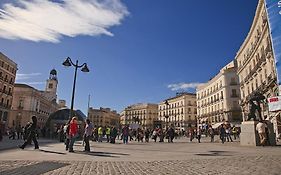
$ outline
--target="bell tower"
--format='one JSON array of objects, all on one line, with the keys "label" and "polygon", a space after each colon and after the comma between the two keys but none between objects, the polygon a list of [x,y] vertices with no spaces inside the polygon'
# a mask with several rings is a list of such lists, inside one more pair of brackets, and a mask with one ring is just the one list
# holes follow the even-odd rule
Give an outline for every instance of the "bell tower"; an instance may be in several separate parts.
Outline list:
[{"label": "bell tower", "polygon": [[50,72],[49,78],[46,83],[46,85],[45,92],[49,94],[50,94],[51,97],[52,95],[52,100],[56,100],[57,94],[56,96],[57,92],[57,84],[58,86],[57,71],[54,69],[53,68]]}]

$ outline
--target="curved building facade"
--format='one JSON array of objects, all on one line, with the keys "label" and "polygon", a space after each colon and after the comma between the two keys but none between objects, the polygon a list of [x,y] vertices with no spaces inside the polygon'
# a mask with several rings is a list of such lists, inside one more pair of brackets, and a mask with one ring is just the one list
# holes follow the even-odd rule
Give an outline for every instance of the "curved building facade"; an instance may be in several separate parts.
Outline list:
[{"label": "curved building facade", "polygon": [[221,69],[219,73],[209,81],[206,83],[197,87],[197,100],[198,122],[199,127],[204,124],[211,125],[215,128],[219,126],[222,122],[227,121],[234,124],[240,123],[242,119],[241,116],[241,110],[239,105],[240,95],[239,82],[237,74],[237,66],[234,60],[227,65]]},{"label": "curved building facade", "polygon": [[[241,105],[244,119],[249,113],[249,107],[248,103],[251,96],[257,91],[262,93],[266,98],[276,96],[278,95],[277,77],[274,58],[272,50],[272,40],[271,42],[269,23],[264,0],[259,0],[253,22],[249,32],[246,38],[237,53],[235,58],[238,66],[237,73],[239,77],[241,94],[241,98],[240,105]],[[262,107],[262,117],[272,120],[273,123],[275,123],[275,129],[277,132],[277,120],[281,121],[279,117],[271,117],[276,115],[269,112],[267,103],[263,103],[261,107]]]}]

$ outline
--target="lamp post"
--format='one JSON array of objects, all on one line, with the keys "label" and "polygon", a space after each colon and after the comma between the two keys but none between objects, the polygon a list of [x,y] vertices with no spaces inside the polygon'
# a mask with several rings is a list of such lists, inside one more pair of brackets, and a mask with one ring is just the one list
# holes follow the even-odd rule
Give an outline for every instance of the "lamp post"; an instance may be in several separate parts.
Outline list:
[{"label": "lamp post", "polygon": [[167,108],[169,105],[169,103],[167,99],[164,103],[166,106],[166,115],[164,116],[166,119],[166,131],[168,127],[168,119],[169,117]]},{"label": "lamp post", "polygon": [[70,121],[73,116],[74,99],[75,95],[76,81],[78,67],[80,69],[81,67],[81,71],[84,72],[89,72],[89,70],[86,63],[84,63],[81,65],[78,64],[78,60],[77,59],[75,64],[74,64],[71,59],[70,57],[67,57],[65,61],[62,64],[67,67],[74,66],[75,70],[73,84],[72,94],[71,105],[69,120]]}]

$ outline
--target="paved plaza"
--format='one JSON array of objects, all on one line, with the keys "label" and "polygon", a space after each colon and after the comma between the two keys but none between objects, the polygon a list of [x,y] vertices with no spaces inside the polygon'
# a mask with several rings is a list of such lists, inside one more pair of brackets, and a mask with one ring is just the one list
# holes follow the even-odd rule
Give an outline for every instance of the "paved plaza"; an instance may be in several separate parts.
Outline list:
[{"label": "paved plaza", "polygon": [[15,148],[4,149],[0,151],[0,175],[28,175],[32,174],[37,175],[42,174],[46,175],[81,174],[124,174],[128,175],[161,174],[233,174],[280,174],[281,170],[281,146],[271,147],[241,147],[238,142],[228,143],[222,144],[218,142],[209,144],[209,140],[203,138],[203,143],[194,142],[190,143],[186,138],[175,140],[175,143],[156,143],[152,142],[148,143],[140,143],[133,141],[126,145],[122,144],[119,140],[117,144],[101,143],[91,142],[91,147],[92,151],[88,153],[83,152],[83,147],[81,142],[76,142],[75,147],[75,153],[66,152],[63,143],[51,142],[45,140],[41,141],[40,150],[34,150],[32,146],[23,150]]}]

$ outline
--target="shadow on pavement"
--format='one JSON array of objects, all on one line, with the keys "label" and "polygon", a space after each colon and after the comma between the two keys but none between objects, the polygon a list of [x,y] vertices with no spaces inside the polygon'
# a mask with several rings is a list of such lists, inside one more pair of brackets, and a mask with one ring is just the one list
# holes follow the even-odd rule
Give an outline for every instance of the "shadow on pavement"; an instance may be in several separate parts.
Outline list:
[{"label": "shadow on pavement", "polygon": [[229,151],[208,151],[208,153],[202,153],[196,154],[194,155],[201,156],[231,156],[233,155],[227,154],[225,153],[232,153]]},{"label": "shadow on pavement", "polygon": [[40,149],[39,149],[41,152],[50,153],[62,155],[65,155],[66,153],[59,152],[46,150]]},{"label": "shadow on pavement", "polygon": [[88,155],[95,156],[104,157],[119,158],[121,157],[119,156],[129,156],[130,154],[119,153],[105,152],[97,152],[93,151],[89,152],[80,151],[76,151],[73,153]]},{"label": "shadow on pavement", "polygon": [[17,168],[9,170],[3,171],[0,170],[0,174],[7,175],[23,174],[34,175],[40,175],[48,172],[51,171],[64,167],[69,165],[71,165],[66,163],[50,162],[45,161],[36,164],[24,166]]}]

